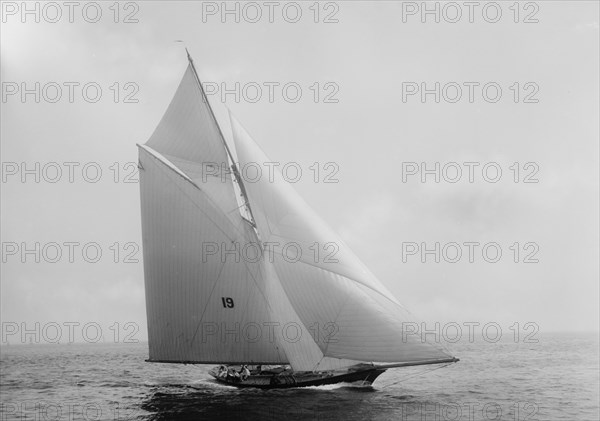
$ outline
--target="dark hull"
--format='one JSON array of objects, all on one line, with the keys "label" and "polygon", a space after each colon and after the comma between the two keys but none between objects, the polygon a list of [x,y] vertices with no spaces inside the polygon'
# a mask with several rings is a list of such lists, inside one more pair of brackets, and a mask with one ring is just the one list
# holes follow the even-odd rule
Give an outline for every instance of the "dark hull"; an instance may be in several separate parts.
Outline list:
[{"label": "dark hull", "polygon": [[213,372],[210,373],[218,382],[240,388],[280,389],[285,388],[291,388],[326,385],[340,383],[354,383],[358,382],[362,385],[369,385],[380,375],[386,370],[384,369],[366,369],[341,372],[313,373],[298,373],[283,375],[252,375],[243,381],[230,378],[220,378]]}]

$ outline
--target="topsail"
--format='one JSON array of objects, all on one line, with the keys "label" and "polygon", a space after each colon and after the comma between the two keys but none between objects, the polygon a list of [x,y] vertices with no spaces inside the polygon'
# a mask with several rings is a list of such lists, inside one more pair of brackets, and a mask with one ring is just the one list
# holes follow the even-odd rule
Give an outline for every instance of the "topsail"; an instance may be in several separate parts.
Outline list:
[{"label": "topsail", "polygon": [[[366,363],[413,365],[454,361],[452,356],[424,340],[413,331],[416,321],[328,226],[308,206],[277,171],[273,181],[265,177],[248,183],[239,177],[226,141],[200,84],[191,60],[172,101],[152,136],[139,150],[144,265],[150,356],[150,361],[204,363],[290,364],[295,371],[326,371]],[[239,165],[272,163],[237,120],[230,114],[231,130]],[[285,245],[294,243],[296,258],[291,260],[284,252]],[[336,252],[328,259],[323,249],[326,245]],[[250,256],[240,251],[252,249]],[[321,253],[315,254],[315,247],[320,247]]]}]

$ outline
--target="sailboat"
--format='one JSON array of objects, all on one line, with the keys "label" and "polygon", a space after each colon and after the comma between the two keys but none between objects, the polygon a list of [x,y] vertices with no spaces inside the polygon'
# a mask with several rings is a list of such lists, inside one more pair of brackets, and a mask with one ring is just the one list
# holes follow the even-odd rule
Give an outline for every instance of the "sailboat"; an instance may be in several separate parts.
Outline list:
[{"label": "sailboat", "polygon": [[[414,332],[415,319],[368,269],[341,239],[304,201],[277,170],[274,175],[249,182],[241,176],[240,169],[252,164],[271,162],[230,111],[228,127],[218,121],[204,91],[192,59],[188,51],[188,65],[171,103],[148,142],[138,146],[145,288],[150,362],[219,365],[208,372],[218,381],[238,387],[281,388],[322,385],[344,382],[370,384],[389,368],[452,363],[459,360]],[[315,247],[334,243],[336,250],[335,259],[315,258]],[[227,128],[233,140],[228,143],[223,128]],[[294,257],[289,254],[289,243],[294,245]],[[230,144],[235,146],[235,157]]]}]

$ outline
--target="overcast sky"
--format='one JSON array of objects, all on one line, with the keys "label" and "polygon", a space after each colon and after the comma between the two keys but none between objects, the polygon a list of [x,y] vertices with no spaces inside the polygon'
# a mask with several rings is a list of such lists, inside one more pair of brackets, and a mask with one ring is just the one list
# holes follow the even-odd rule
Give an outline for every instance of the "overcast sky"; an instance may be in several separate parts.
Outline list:
[{"label": "overcast sky", "polygon": [[[158,124],[186,68],[185,44],[193,57],[200,77],[212,87],[246,87],[240,97],[209,95],[219,119],[227,126],[226,104],[274,162],[298,162],[306,173],[295,187],[407,308],[429,322],[496,322],[505,330],[514,323],[536,322],[541,331],[598,331],[598,165],[599,65],[598,2],[521,2],[517,15],[512,2],[500,2],[501,17],[494,24],[496,10],[482,2],[469,21],[469,8],[461,6],[462,17],[455,19],[457,9],[440,4],[440,23],[431,15],[420,16],[420,3],[343,1],[320,5],[318,17],[312,2],[299,2],[303,14],[295,24],[296,6],[282,1],[275,7],[271,24],[268,9],[261,1],[262,19],[252,24],[257,9],[240,8],[240,23],[231,15],[220,16],[220,3],[186,1],[122,3],[116,24],[112,2],[99,2],[102,17],[94,24],[95,7],[80,3],[69,23],[69,8],[58,2],[63,17],[55,23],[56,10],[40,6],[40,23],[31,15],[22,15],[20,2],[4,2],[1,49],[2,244],[1,322],[32,323],[96,322],[104,327],[134,321],[140,329],[135,338],[146,339],[139,193],[138,184],[124,182],[137,160],[136,143],[144,143]],[[452,184],[453,166],[437,184],[431,174],[422,183],[419,175],[402,174],[413,162],[433,167],[455,162],[462,166],[462,178]],[[461,244],[463,258],[451,264],[456,251],[449,246],[438,264],[431,255],[403,255],[412,242],[433,248],[436,242]],[[97,263],[86,262],[81,250],[86,243],[98,243],[103,255]],[[485,260],[482,245],[497,242],[503,254],[496,264]],[[440,82],[440,103],[433,96],[408,95],[408,89],[422,88],[433,89]],[[281,91],[288,82],[302,88],[302,98],[292,103],[295,90]],[[480,242],[470,263],[465,242]],[[32,94],[21,97],[22,88],[33,90],[39,81],[40,101]],[[317,161],[322,171],[316,184],[309,166]],[[474,183],[470,183],[466,162],[474,162]],[[268,82],[278,83],[272,101],[268,97]],[[40,253],[22,254],[23,246],[33,249],[39,243]],[[322,181],[336,167],[335,184]],[[75,241],[73,262],[69,262],[68,243]],[[51,264],[57,248],[50,243],[58,243],[63,255]],[[263,88],[261,99],[253,103],[257,84]],[[499,166],[503,172],[498,182],[490,182]],[[103,95],[92,104],[98,85]],[[53,103],[59,85],[63,96]],[[33,172],[23,175],[21,162]],[[94,248],[87,248],[89,261],[94,257]],[[488,163],[487,182],[481,170]],[[457,85],[463,96],[455,102]],[[98,167],[103,174],[93,183]]]}]

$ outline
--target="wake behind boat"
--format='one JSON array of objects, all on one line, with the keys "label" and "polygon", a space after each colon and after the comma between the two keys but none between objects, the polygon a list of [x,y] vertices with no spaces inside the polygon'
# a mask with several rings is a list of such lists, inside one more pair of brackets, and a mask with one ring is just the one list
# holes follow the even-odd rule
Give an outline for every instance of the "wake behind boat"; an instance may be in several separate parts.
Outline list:
[{"label": "wake behind boat", "polygon": [[[240,168],[273,163],[230,112],[228,125],[219,124],[202,87],[192,60],[188,53],[188,67],[167,111],[147,143],[139,146],[139,160],[144,267],[150,362],[197,364],[214,363],[231,366],[213,369],[211,373],[218,381],[239,387],[282,388],[349,382],[371,383],[388,368],[449,363],[459,361],[435,344],[427,342],[418,331],[419,324],[331,229],[300,197],[279,173],[248,182],[240,174]],[[315,259],[315,248],[327,255],[327,245],[334,245],[335,259]],[[278,373],[263,369],[267,366],[289,366]],[[285,249],[294,244],[295,258],[291,259]],[[226,139],[230,135],[235,146],[235,157]],[[244,364],[253,368],[245,373],[237,372]]]}]

